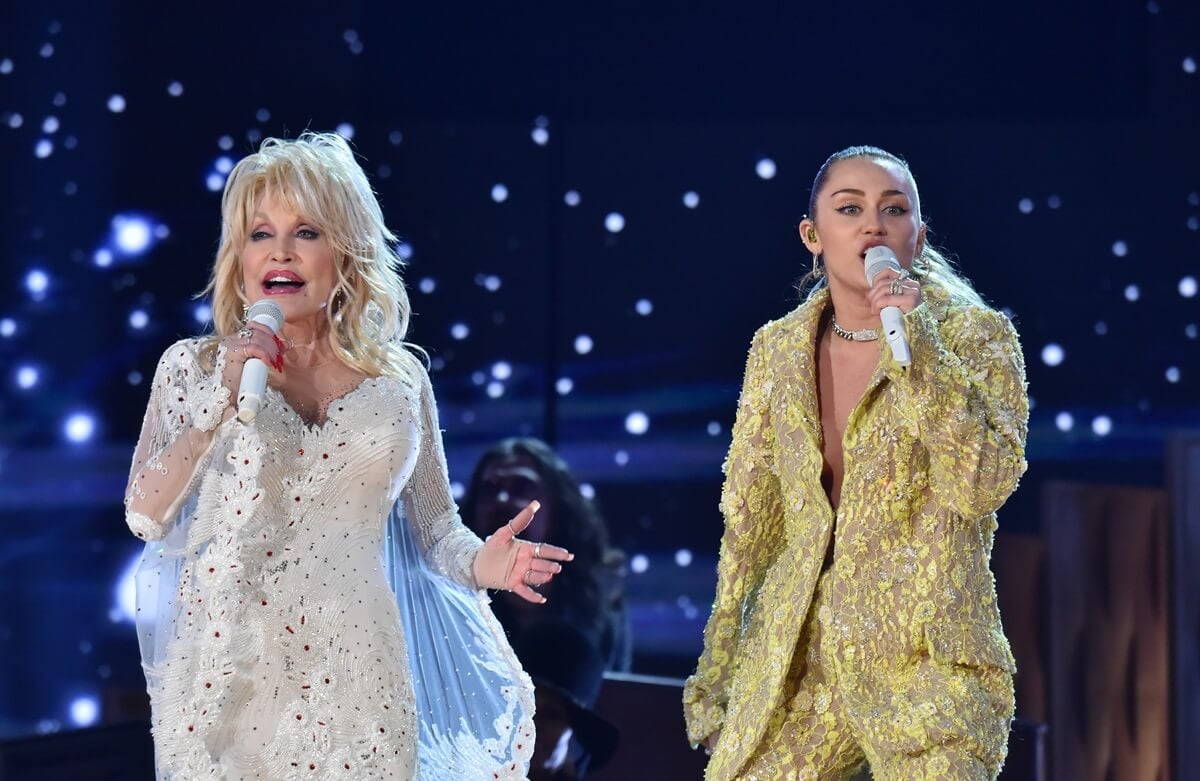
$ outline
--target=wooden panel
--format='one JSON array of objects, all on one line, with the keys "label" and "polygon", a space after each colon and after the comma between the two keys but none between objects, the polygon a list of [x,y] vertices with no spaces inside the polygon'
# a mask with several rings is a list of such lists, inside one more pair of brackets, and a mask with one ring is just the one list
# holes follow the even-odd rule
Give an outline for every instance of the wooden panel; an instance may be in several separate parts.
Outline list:
[{"label": "wooden panel", "polygon": [[1051,635],[1049,666],[1053,777],[1078,781],[1158,781],[1169,777],[1168,625],[1166,555],[1166,492],[1161,490],[1062,483],[1050,483],[1045,489],[1043,527],[1046,543]]}]

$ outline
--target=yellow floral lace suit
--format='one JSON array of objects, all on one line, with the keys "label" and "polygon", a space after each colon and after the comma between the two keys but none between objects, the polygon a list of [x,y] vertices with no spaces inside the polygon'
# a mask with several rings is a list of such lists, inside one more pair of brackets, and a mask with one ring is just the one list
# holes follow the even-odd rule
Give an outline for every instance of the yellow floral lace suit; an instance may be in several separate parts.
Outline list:
[{"label": "yellow floral lace suit", "polygon": [[[814,356],[817,329],[830,295],[821,289],[790,314],[761,328],[752,343],[725,473],[721,504],[726,526],[721,545],[716,601],[704,635],[704,651],[683,692],[688,734],[694,744],[721,730],[706,778],[828,778],[869,760],[875,778],[992,777],[1003,762],[1012,712],[1014,660],[1002,629],[989,562],[998,510],[1024,474],[1028,408],[1022,352],[1010,319],[986,307],[957,304],[927,282],[924,302],[904,319],[914,358],[907,369],[896,364],[882,341],[880,363],[846,425],[841,503],[835,515],[821,483],[823,456]],[[796,733],[786,732],[805,711],[826,736],[801,748]],[[835,546],[831,565],[822,571],[831,537]]]}]

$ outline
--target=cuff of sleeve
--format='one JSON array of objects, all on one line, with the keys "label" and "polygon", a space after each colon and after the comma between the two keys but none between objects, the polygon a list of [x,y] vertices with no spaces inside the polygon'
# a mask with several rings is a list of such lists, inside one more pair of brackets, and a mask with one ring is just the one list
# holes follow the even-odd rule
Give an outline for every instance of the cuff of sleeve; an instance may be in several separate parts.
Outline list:
[{"label": "cuff of sleeve", "polygon": [[692,747],[696,748],[706,739],[720,730],[724,724],[725,710],[714,702],[702,689],[698,674],[690,677],[685,681],[683,701],[688,740]]},{"label": "cuff of sleeve", "polygon": [[126,510],[126,523],[134,535],[141,539],[149,541],[163,538],[165,530],[162,525],[145,515],[132,511]]},{"label": "cuff of sleeve", "polygon": [[225,346],[221,344],[217,351],[214,368],[211,374],[198,383],[194,391],[190,395],[188,407],[194,426],[201,431],[211,431],[220,423],[225,409],[230,405],[231,392],[222,382],[226,351]]}]

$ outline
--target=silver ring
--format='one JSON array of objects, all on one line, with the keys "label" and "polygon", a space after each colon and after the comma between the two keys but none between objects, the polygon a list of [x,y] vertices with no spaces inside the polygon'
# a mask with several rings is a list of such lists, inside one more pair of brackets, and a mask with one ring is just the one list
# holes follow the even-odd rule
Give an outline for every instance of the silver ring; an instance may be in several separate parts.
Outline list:
[{"label": "silver ring", "polygon": [[899,272],[899,279],[903,280],[911,277],[911,272],[907,269],[902,268]]},{"label": "silver ring", "polygon": [[252,337],[254,332],[252,328],[245,326],[238,330],[237,333],[238,336],[248,340]]},{"label": "silver ring", "polygon": [[905,294],[905,289],[900,279],[895,279],[891,281],[890,290],[891,295],[896,296],[901,296]]},{"label": "silver ring", "polygon": [[534,545],[534,557],[539,559],[542,558],[542,549],[543,543],[539,542]]},{"label": "silver ring", "polygon": [[530,580],[530,575],[533,574],[533,569],[528,569],[523,577],[523,581],[527,586],[531,586],[534,584]]}]

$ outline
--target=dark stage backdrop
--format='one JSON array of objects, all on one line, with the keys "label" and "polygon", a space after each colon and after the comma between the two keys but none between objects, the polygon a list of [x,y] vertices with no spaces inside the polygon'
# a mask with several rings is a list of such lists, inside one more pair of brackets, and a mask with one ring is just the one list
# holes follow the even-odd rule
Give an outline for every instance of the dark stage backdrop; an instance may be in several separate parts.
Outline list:
[{"label": "dark stage backdrop", "polygon": [[694,663],[714,584],[720,474],[747,347],[755,328],[798,304],[794,284],[811,262],[795,234],[815,171],[828,153],[853,143],[877,143],[909,159],[936,242],[953,251],[987,299],[1012,312],[1024,340],[1033,400],[1029,477],[1000,516],[1005,531],[1036,531],[1038,483],[1065,475],[1134,482],[1159,481],[1164,432],[1198,423],[1200,172],[1194,147],[1200,106],[1200,27],[1190,5],[1166,0],[1040,8],[906,10],[808,11],[738,4],[737,11],[570,9],[385,9],[381,3],[181,11],[92,4],[5,4],[0,20],[0,552],[0,736],[53,731],[102,719],[102,703],[143,686],[128,606],[129,576],[140,546],[124,529],[120,501],[156,358],[172,340],[210,327],[202,290],[217,241],[219,192],[230,166],[265,137],[334,129],[352,140],[399,236],[415,314],[410,338],[430,350],[454,482],[465,482],[480,451],[499,437],[532,433],[556,444],[599,504],[629,558],[637,671],[685,675]]}]

